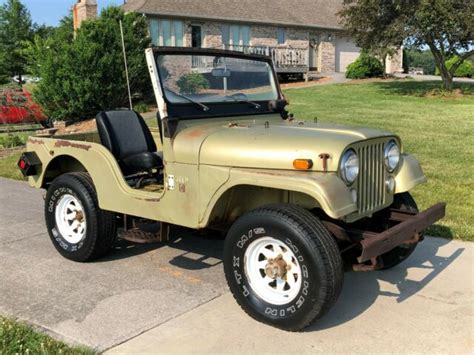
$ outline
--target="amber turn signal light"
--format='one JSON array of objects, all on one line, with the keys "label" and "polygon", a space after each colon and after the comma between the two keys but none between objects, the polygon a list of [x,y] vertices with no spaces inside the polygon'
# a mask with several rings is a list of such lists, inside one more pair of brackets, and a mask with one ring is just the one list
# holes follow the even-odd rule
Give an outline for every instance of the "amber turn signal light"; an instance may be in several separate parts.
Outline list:
[{"label": "amber turn signal light", "polygon": [[293,167],[298,170],[308,170],[312,168],[313,167],[313,163],[312,160],[308,159],[295,159],[293,163]]}]

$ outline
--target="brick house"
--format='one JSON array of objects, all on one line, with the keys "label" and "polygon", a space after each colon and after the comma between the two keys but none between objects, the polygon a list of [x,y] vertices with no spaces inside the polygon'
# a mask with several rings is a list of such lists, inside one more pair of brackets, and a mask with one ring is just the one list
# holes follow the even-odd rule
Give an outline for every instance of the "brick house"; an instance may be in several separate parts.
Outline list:
[{"label": "brick house", "polygon": [[[344,0],[168,0],[127,0],[123,7],[125,11],[143,13],[149,21],[152,40],[154,45],[217,48],[224,48],[268,55],[273,57],[278,73],[304,73],[309,70],[323,73],[344,72],[347,66],[358,57],[360,50],[351,38],[344,34],[337,15]],[[402,50],[387,62],[387,73],[394,73],[402,70]],[[95,4],[95,0],[79,0],[80,4],[90,2]]]}]

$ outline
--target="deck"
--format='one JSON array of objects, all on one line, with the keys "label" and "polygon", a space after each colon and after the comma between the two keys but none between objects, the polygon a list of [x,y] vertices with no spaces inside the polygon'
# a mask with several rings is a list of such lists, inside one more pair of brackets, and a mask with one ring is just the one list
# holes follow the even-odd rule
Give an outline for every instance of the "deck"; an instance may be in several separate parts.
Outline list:
[{"label": "deck", "polygon": [[[308,49],[300,48],[275,47],[261,46],[241,46],[225,45],[224,49],[236,51],[251,54],[265,55],[272,58],[277,73],[282,74],[304,74],[308,73],[309,67],[309,56]],[[194,68],[198,68],[202,70],[209,70],[213,65],[212,61],[208,62],[205,58],[197,56],[192,59]]]},{"label": "deck", "polygon": [[274,63],[277,73],[287,74],[292,73],[307,73],[309,66],[309,53],[307,48],[274,47],[266,46],[241,46],[227,45],[223,48],[230,50],[238,51],[250,54],[257,54],[271,57]]}]

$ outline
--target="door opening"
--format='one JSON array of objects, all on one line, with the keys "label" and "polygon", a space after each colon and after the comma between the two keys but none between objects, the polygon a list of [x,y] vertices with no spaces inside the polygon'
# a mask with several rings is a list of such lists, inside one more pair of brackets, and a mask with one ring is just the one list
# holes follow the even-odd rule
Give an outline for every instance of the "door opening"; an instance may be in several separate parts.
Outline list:
[{"label": "door opening", "polygon": [[202,31],[201,26],[193,25],[191,26],[192,36],[192,47],[195,48],[201,48],[202,46]]},{"label": "door opening", "polygon": [[310,48],[309,49],[309,69],[312,71],[318,71],[320,70],[319,59],[319,52],[320,38],[318,34],[310,34],[309,41]]}]

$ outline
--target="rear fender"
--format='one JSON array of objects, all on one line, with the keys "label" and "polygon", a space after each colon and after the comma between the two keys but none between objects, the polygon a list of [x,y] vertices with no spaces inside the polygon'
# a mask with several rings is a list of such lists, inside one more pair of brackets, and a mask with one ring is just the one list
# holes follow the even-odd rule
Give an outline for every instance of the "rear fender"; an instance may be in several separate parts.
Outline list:
[{"label": "rear fender", "polygon": [[[42,167],[37,175],[28,177],[31,186],[38,188],[44,187],[46,182],[54,176],[52,172],[57,166],[61,166],[61,160],[69,162],[62,164],[72,169],[61,172],[88,171],[94,183],[100,208],[111,211],[140,216],[151,219],[156,219],[163,216],[157,215],[156,202],[160,201],[160,196],[156,194],[151,198],[148,192],[132,189],[126,182],[115,158],[106,148],[99,144],[88,142],[31,137],[27,143],[27,151],[34,151],[41,161]],[[73,160],[75,164],[71,165]]]}]

